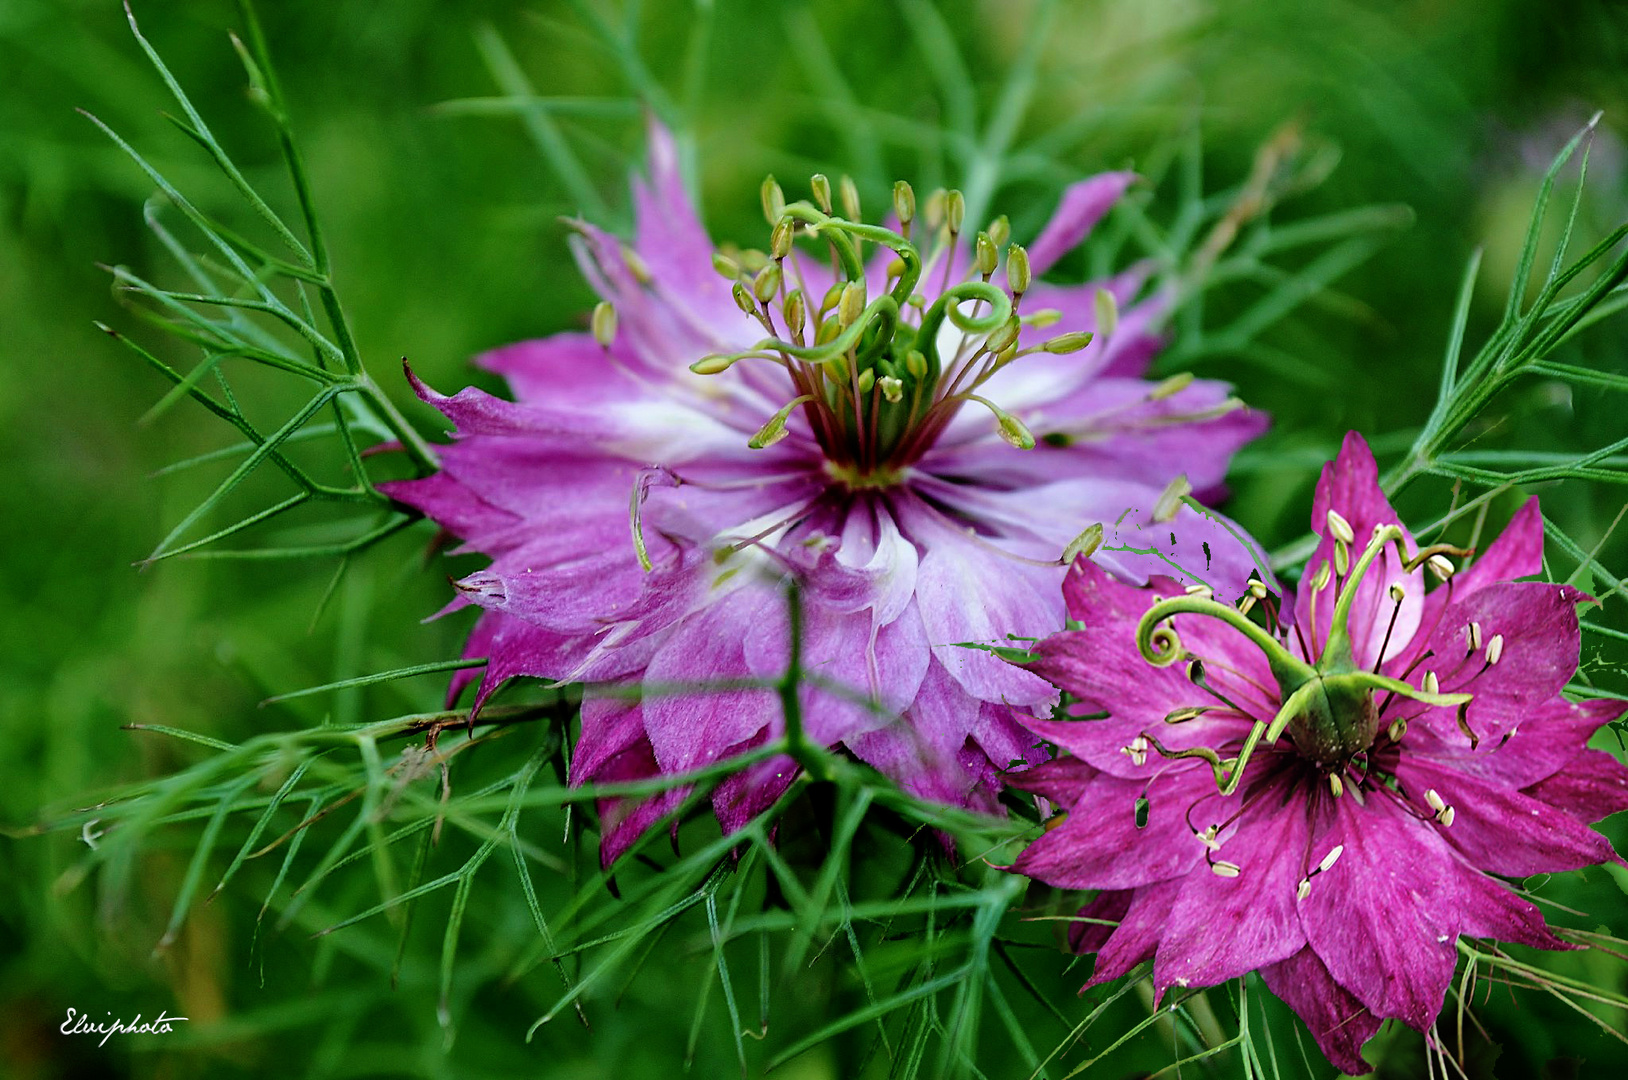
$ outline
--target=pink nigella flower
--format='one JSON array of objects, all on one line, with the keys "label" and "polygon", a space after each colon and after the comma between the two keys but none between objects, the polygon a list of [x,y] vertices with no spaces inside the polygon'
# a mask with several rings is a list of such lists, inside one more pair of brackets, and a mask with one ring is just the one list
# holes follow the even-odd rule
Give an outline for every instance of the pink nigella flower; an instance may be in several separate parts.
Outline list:
[{"label": "pink nigella flower", "polygon": [[[1143,382],[1166,300],[1135,301],[1147,269],[1073,288],[1032,280],[1077,245],[1133,178],[1118,172],[1077,183],[1031,248],[1004,251],[1004,218],[966,245],[960,194],[938,195],[917,217],[908,187],[895,190],[896,228],[860,224],[856,195],[845,181],[835,210],[824,177],[814,178],[814,200],[788,203],[771,179],[763,188],[771,251],[718,254],[683,192],[669,135],[653,129],[648,180],[634,180],[637,232],[631,245],[579,221],[574,245],[582,270],[603,299],[593,329],[500,348],[478,362],[509,380],[516,402],[467,389],[452,397],[417,389],[457,425],[440,474],[390,489],[493,561],[459,583],[460,603],[484,609],[464,652],[488,659],[477,700],[520,674],[586,685],[571,782],[621,781],[692,770],[762,744],[779,733],[781,704],[770,690],[674,694],[674,685],[777,677],[788,666],[786,579],[802,581],[804,664],[820,677],[802,696],[808,737],[867,761],[927,798],[994,809],[999,770],[1038,753],[1013,714],[1050,708],[1057,694],[1042,678],[958,643],[1043,635],[1062,625],[1063,552],[1089,525],[1098,563],[1134,581],[1174,560],[1219,591],[1242,589],[1249,567],[1219,520],[1190,509],[1179,496],[1218,488],[1232,453],[1264,426],[1214,381]],[[713,801],[724,827],[735,829],[782,794],[797,770],[782,758],[720,786]],[[680,799],[602,806],[602,857],[607,863]]]},{"label": "pink nigella flower", "polygon": [[[1156,989],[1213,985],[1254,970],[1302,1017],[1332,1062],[1349,1073],[1368,1072],[1359,1049],[1387,1017],[1426,1030],[1441,1010],[1462,936],[1495,938],[1543,948],[1567,948],[1507,880],[1617,859],[1610,844],[1586,823],[1628,807],[1628,769],[1585,743],[1625,705],[1612,699],[1572,703],[1560,695],[1579,658],[1580,634],[1575,605],[1589,599],[1568,586],[1512,580],[1541,572],[1543,524],[1534,498],[1473,566],[1456,572],[1448,548],[1417,549],[1380,490],[1371,452],[1353,432],[1317,486],[1312,523],[1321,535],[1287,630],[1264,588],[1233,608],[1156,578],[1146,589],[1121,584],[1080,560],[1064,585],[1070,616],[1085,628],[1048,637],[1031,667],[1108,718],[1025,723],[1072,754],[1029,773],[1021,782],[1074,812],[1023,852],[1014,869],[1061,887],[1101,890],[1081,915],[1118,925],[1080,924],[1072,944],[1098,954],[1092,983],[1113,979],[1151,958]],[[1447,580],[1427,593],[1426,567]]]}]

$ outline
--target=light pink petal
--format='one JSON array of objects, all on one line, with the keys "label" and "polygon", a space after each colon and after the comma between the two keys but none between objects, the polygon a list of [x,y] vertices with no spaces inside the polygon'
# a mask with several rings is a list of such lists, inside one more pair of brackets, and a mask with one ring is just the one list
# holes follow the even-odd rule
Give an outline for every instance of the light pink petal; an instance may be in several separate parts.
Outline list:
[{"label": "light pink petal", "polygon": [[1065,254],[1077,247],[1100,219],[1122,195],[1128,186],[1137,178],[1134,172],[1123,171],[1100,174],[1074,184],[1067,188],[1053,216],[1027,250],[1033,272],[1038,275],[1049,269]]}]

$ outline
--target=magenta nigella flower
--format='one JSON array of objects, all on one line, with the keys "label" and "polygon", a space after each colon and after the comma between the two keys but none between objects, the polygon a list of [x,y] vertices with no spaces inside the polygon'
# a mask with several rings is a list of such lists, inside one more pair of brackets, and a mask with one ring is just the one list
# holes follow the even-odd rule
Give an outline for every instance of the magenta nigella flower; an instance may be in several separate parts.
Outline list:
[{"label": "magenta nigella flower", "polygon": [[[1628,769],[1585,744],[1600,725],[1624,712],[1621,701],[1568,702],[1560,693],[1579,661],[1580,635],[1575,604],[1589,599],[1568,586],[1511,580],[1540,573],[1544,529],[1534,498],[1472,567],[1457,571],[1443,546],[1417,550],[1379,488],[1368,446],[1353,432],[1317,487],[1312,522],[1321,535],[1287,630],[1264,588],[1233,608],[1158,578],[1147,589],[1122,585],[1080,560],[1064,585],[1070,615],[1085,627],[1040,642],[1035,670],[1109,717],[1085,721],[1026,721],[1031,728],[1073,754],[1029,773],[1022,782],[1074,812],[1023,852],[1014,869],[1061,887],[1101,890],[1081,915],[1118,925],[1081,924],[1073,939],[1078,950],[1099,952],[1093,983],[1116,978],[1151,957],[1156,988],[1212,985],[1254,970],[1302,1017],[1332,1062],[1349,1073],[1367,1072],[1359,1049],[1388,1016],[1426,1030],[1441,1010],[1462,934],[1562,949],[1537,910],[1505,881],[1617,859],[1608,842],[1585,823],[1628,807]],[[1447,580],[1427,593],[1425,567]]]},{"label": "magenta nigella flower", "polygon": [[[517,674],[587,684],[571,782],[627,780],[696,769],[776,736],[781,704],[769,690],[673,694],[675,684],[774,677],[788,665],[786,577],[803,580],[804,663],[820,677],[803,691],[807,734],[824,747],[840,746],[928,798],[994,809],[998,769],[1034,756],[1035,739],[1012,721],[1012,710],[1047,709],[1056,691],[1039,677],[957,643],[1042,635],[1063,624],[1061,552],[1090,524],[1106,523],[1097,561],[1134,581],[1173,558],[1218,589],[1242,589],[1249,562],[1225,544],[1225,524],[1189,509],[1178,496],[1218,488],[1231,454],[1264,426],[1215,382],[1138,378],[1156,349],[1165,298],[1134,302],[1148,270],[1072,288],[1032,280],[1076,245],[1133,179],[1107,173],[1073,186],[1031,249],[1009,248],[1002,288],[994,278],[1008,231],[1001,218],[969,248],[961,234],[965,206],[957,192],[938,195],[918,218],[908,185],[895,189],[896,229],[860,223],[858,196],[845,181],[835,211],[825,177],[814,178],[814,200],[789,203],[771,179],[763,188],[771,251],[717,253],[682,191],[670,136],[652,131],[649,181],[634,180],[638,235],[631,245],[577,222],[578,262],[602,298],[592,334],[564,334],[498,349],[479,360],[513,387],[514,403],[468,388],[450,399],[418,386],[458,427],[438,475],[390,489],[493,561],[459,583],[461,601],[485,609],[464,651],[488,659],[478,698]],[[725,828],[736,828],[783,793],[796,771],[784,758],[722,785],[713,801]],[[679,799],[602,806],[606,863]]]}]

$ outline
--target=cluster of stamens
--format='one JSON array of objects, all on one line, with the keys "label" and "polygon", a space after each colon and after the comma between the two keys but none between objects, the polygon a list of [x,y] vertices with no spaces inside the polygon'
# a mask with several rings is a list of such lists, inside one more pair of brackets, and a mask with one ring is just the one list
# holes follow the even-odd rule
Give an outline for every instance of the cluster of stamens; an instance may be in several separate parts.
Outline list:
[{"label": "cluster of stamens", "polygon": [[[1394,523],[1377,526],[1366,548],[1353,560],[1354,533],[1347,519],[1330,510],[1327,535],[1334,541],[1331,557],[1308,574],[1310,625],[1292,627],[1300,642],[1299,657],[1284,646],[1288,629],[1280,625],[1277,598],[1256,579],[1235,607],[1219,603],[1199,589],[1157,599],[1138,625],[1138,649],[1149,662],[1161,667],[1186,660],[1189,679],[1217,699],[1217,704],[1179,708],[1164,719],[1170,724],[1183,723],[1213,710],[1249,715],[1206,681],[1203,661],[1185,652],[1169,620],[1182,613],[1217,618],[1245,634],[1264,652],[1279,688],[1277,713],[1269,720],[1257,719],[1236,755],[1225,758],[1209,746],[1169,750],[1147,731],[1122,749],[1135,765],[1143,764],[1150,749],[1167,758],[1200,758],[1210,765],[1221,797],[1236,792],[1253,755],[1288,734],[1295,754],[1317,774],[1333,798],[1343,798],[1353,783],[1358,791],[1380,785],[1395,794],[1415,817],[1451,828],[1457,812],[1436,790],[1408,793],[1373,755],[1400,746],[1408,728],[1404,719],[1384,723],[1385,712],[1399,697],[1438,707],[1456,707],[1459,726],[1474,747],[1479,741],[1467,723],[1468,687],[1503,657],[1503,635],[1485,636],[1480,622],[1470,622],[1464,632],[1466,652],[1450,673],[1457,687],[1445,689],[1437,669],[1423,666],[1438,658],[1423,650],[1397,678],[1379,673],[1408,590],[1396,582],[1387,591],[1395,606],[1370,671],[1355,664],[1348,623],[1359,585],[1382,553],[1394,545],[1406,573],[1426,566],[1445,582],[1457,571],[1451,556],[1470,552],[1440,544],[1409,553],[1404,532]],[[1189,821],[1213,872],[1226,878],[1240,875],[1239,864],[1215,858],[1224,831],[1235,823],[1257,796],[1249,796],[1226,821],[1202,828]],[[1316,640],[1318,595],[1333,586],[1335,605],[1325,640]],[[1331,868],[1341,851],[1337,846],[1297,886],[1300,900],[1310,893],[1312,879]],[[1258,610],[1264,617],[1260,623],[1250,616]]]},{"label": "cluster of stamens", "polygon": [[[789,375],[796,395],[764,424],[749,444],[761,448],[785,438],[791,414],[801,408],[835,478],[854,488],[886,486],[927,451],[964,404],[973,401],[992,412],[1001,436],[1013,446],[1030,450],[1036,440],[1023,422],[978,392],[991,377],[1019,358],[1036,352],[1069,353],[1083,349],[1093,338],[1089,332],[1064,333],[1032,347],[1018,347],[1021,328],[1053,326],[1061,316],[1056,310],[1019,311],[1032,277],[1026,249],[1009,242],[1010,228],[1004,215],[976,234],[970,266],[957,277],[954,255],[962,238],[966,206],[960,191],[935,191],[918,214],[915,194],[907,182],[895,184],[892,206],[899,230],[863,222],[856,185],[844,176],[833,206],[831,181],[817,173],[810,182],[812,198],[789,203],[772,176],[762,184],[763,211],[771,228],[768,251],[728,249],[715,254],[714,267],[730,284],[737,307],[768,335],[746,352],[707,355],[690,367],[698,374],[716,374],[747,358],[779,364]],[[804,260],[815,257],[799,240],[822,244],[836,282],[817,296],[810,294]],[[882,295],[870,297],[864,270],[867,244],[893,251]],[[1111,294],[1099,292],[1098,327],[1109,334],[1118,316]],[[935,281],[938,295],[929,302],[922,283]],[[946,322],[961,333],[942,335]]]}]

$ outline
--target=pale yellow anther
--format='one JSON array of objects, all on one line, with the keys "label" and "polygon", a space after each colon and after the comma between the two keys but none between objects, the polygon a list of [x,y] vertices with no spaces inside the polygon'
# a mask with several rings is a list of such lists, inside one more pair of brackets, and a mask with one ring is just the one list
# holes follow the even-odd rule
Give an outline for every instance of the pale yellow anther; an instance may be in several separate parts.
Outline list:
[{"label": "pale yellow anther", "polygon": [[1427,560],[1427,564],[1438,579],[1445,582],[1456,570],[1455,564],[1445,556],[1439,553],[1430,556]]},{"label": "pale yellow anther", "polygon": [[1426,803],[1434,814],[1439,814],[1446,808],[1446,804],[1440,795],[1434,788],[1429,788],[1424,794],[1424,798]]},{"label": "pale yellow anther", "polygon": [[844,215],[849,221],[858,222],[862,220],[860,196],[856,184],[850,176],[845,175],[840,178],[839,187],[840,197]]},{"label": "pale yellow anther", "polygon": [[1344,845],[1335,845],[1324,857],[1319,864],[1317,870],[1318,873],[1326,873],[1335,865],[1343,853]]},{"label": "pale yellow anther", "polygon": [[899,403],[903,398],[903,384],[901,380],[895,377],[885,376],[878,380],[884,399],[891,404]]},{"label": "pale yellow anther", "polygon": [[1213,599],[1213,590],[1210,586],[1203,584],[1193,584],[1185,587],[1184,591],[1186,595],[1199,597],[1203,599]]},{"label": "pale yellow anther", "polygon": [[1470,647],[1472,651],[1478,651],[1482,648],[1483,638],[1482,630],[1479,623],[1472,621],[1469,627],[1469,637]]},{"label": "pale yellow anther", "polygon": [[1339,798],[1343,796],[1345,788],[1342,778],[1336,773],[1330,773],[1327,777],[1328,784],[1332,797]]},{"label": "pale yellow anther", "polygon": [[1329,532],[1335,539],[1348,545],[1354,543],[1355,536],[1351,523],[1334,509],[1329,509],[1326,516]]},{"label": "pale yellow anther", "polygon": [[638,253],[629,247],[623,246],[621,250],[625,265],[639,285],[647,287],[653,283],[653,276],[646,263]]},{"label": "pale yellow anther", "polygon": [[1311,882],[1309,878],[1302,878],[1298,884],[1296,890],[1296,894],[1297,900],[1303,901],[1309,896],[1311,889]]},{"label": "pale yellow anther", "polygon": [[601,301],[593,310],[591,321],[591,331],[596,343],[607,350],[614,340],[617,328],[617,314],[613,305],[607,301]]},{"label": "pale yellow anther", "polygon": [[1093,302],[1096,330],[1105,337],[1111,337],[1116,331],[1119,318],[1118,302],[1111,291],[1100,287],[1094,294]]},{"label": "pale yellow anther", "polygon": [[1090,559],[1101,546],[1104,536],[1104,526],[1100,523],[1093,523],[1081,532],[1063,551],[1062,557],[1063,563],[1072,564],[1080,555]]},{"label": "pale yellow anther", "polygon": [[1406,591],[1401,583],[1393,583],[1389,588],[1388,592],[1393,602],[1398,604],[1402,603],[1406,595]]},{"label": "pale yellow anther", "polygon": [[1237,878],[1241,873],[1241,868],[1236,864],[1224,861],[1215,861],[1210,864],[1212,871],[1218,876],[1225,878]]},{"label": "pale yellow anther", "polygon": [[1407,721],[1404,719],[1397,719],[1390,724],[1388,731],[1388,736],[1393,743],[1397,743],[1401,742],[1405,735],[1407,730]]},{"label": "pale yellow anther", "polygon": [[1336,574],[1342,578],[1350,571],[1350,549],[1346,542],[1337,540],[1334,549],[1334,562]]},{"label": "pale yellow anther", "polygon": [[1264,600],[1268,594],[1268,589],[1265,582],[1257,578],[1249,580],[1248,590],[1250,594],[1259,600]]},{"label": "pale yellow anther", "polygon": [[1137,736],[1130,744],[1121,748],[1120,752],[1128,756],[1134,766],[1142,766],[1146,761],[1150,744],[1144,736]]},{"label": "pale yellow anther", "polygon": [[1332,569],[1329,562],[1325,561],[1320,565],[1311,582],[1311,586],[1314,593],[1319,592],[1327,586],[1332,578]]},{"label": "pale yellow anther", "polygon": [[1456,814],[1454,807],[1448,806],[1436,815],[1436,820],[1445,828],[1450,828],[1455,820]]},{"label": "pale yellow anther", "polygon": [[1487,644],[1486,653],[1486,660],[1489,665],[1494,665],[1499,662],[1504,648],[1504,638],[1502,634],[1495,634]]},{"label": "pale yellow anther", "polygon": [[1440,692],[1439,678],[1433,670],[1427,670],[1422,681],[1422,687],[1426,693],[1432,694],[1436,694]]},{"label": "pale yellow anther", "polygon": [[1161,524],[1173,521],[1182,506],[1182,499],[1191,494],[1193,489],[1185,474],[1178,474],[1166,487],[1155,504],[1152,515],[1152,523]]},{"label": "pale yellow anther", "polygon": [[1195,834],[1208,851],[1213,852],[1217,851],[1221,846],[1218,836],[1219,826],[1212,824],[1205,828],[1202,832]]},{"label": "pale yellow anther", "polygon": [[1195,376],[1190,372],[1182,372],[1164,379],[1153,387],[1148,394],[1149,400],[1163,400],[1181,392],[1193,383]]}]

